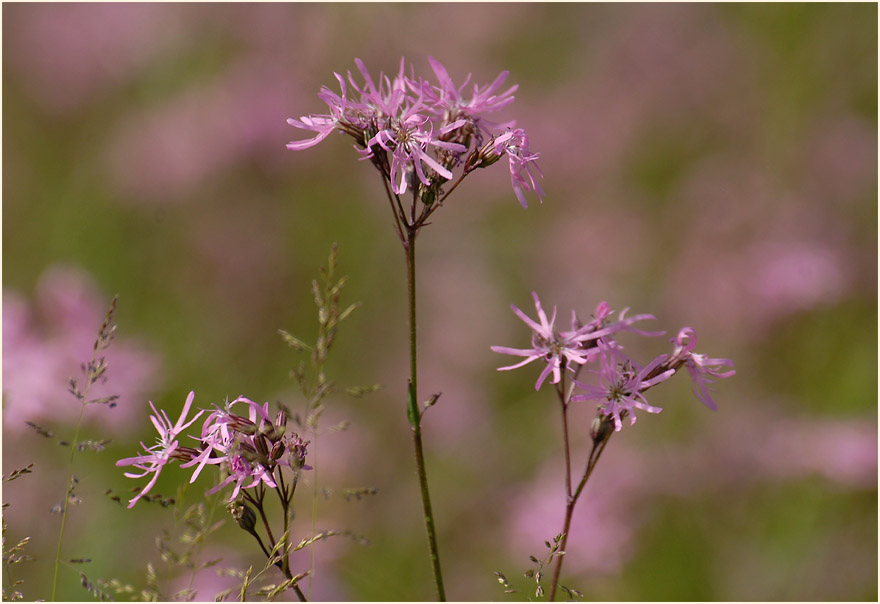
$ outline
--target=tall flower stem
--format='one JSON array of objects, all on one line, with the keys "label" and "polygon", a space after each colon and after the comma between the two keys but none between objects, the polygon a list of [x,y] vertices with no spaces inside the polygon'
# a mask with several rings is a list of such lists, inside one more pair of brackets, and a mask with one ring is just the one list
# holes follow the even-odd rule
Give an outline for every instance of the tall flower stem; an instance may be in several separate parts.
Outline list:
[{"label": "tall flower stem", "polygon": [[421,415],[418,407],[417,386],[417,340],[416,317],[416,271],[415,250],[416,228],[408,226],[405,247],[406,255],[409,316],[410,375],[407,408],[407,412],[412,431],[416,462],[424,513],[426,529],[434,578],[439,602],[446,600],[440,565],[434,521],[427,479],[420,427]]},{"label": "tall flower stem", "polygon": [[[567,465],[566,487],[567,491],[565,516],[561,542],[559,548],[562,553],[557,559],[549,594],[549,602],[554,600],[564,559],[574,508],[606,445],[613,431],[607,429],[604,434],[600,434],[598,438],[594,438],[593,444],[584,473],[576,489],[572,493],[569,469]],[[562,399],[563,405],[563,422],[565,434],[564,440],[566,452],[566,460],[570,459],[569,455],[567,421],[567,407],[570,396]]]}]

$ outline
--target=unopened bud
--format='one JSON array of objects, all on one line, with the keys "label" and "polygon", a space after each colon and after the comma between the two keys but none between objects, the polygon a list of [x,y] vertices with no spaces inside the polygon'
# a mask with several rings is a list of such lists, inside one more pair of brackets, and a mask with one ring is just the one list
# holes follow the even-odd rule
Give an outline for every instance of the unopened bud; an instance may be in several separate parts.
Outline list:
[{"label": "unopened bud", "polygon": [[268,441],[265,435],[261,433],[255,435],[253,440],[256,451],[263,457],[268,457],[269,452]]},{"label": "unopened bud", "polygon": [[468,157],[464,168],[465,172],[469,172],[477,168],[483,168],[488,167],[500,160],[502,156],[495,151],[495,140],[493,139],[486,143],[481,147],[473,151]]},{"label": "unopened bud", "polygon": [[426,409],[436,404],[438,400],[442,393],[434,393],[428,400],[424,402],[424,408]]},{"label": "unopened bud", "polygon": [[256,524],[256,516],[253,510],[247,505],[241,501],[237,500],[228,504],[227,509],[239,527],[248,532],[253,532]]},{"label": "unopened bud", "polygon": [[181,446],[176,448],[173,452],[170,453],[169,458],[176,459],[182,462],[186,462],[190,461],[199,455],[203,451],[190,447],[185,447]]},{"label": "unopened bud", "polygon": [[236,415],[230,415],[226,423],[235,431],[247,435],[254,435],[257,431],[257,427],[255,423],[243,417]]},{"label": "unopened bud", "polygon": [[606,439],[610,433],[613,425],[611,417],[600,412],[592,421],[590,431],[591,436],[594,442],[598,444]]}]

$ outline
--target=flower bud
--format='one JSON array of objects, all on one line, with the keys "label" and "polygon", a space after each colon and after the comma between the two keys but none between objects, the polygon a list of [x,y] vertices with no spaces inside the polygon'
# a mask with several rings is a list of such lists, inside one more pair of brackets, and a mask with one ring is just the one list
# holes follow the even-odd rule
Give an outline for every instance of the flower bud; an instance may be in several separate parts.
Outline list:
[{"label": "flower bud", "polygon": [[241,416],[229,414],[227,421],[227,424],[235,431],[247,435],[254,435],[257,431],[257,427],[255,423]]},{"label": "flower bud", "polygon": [[436,193],[432,187],[426,187],[422,185],[419,190],[420,190],[420,199],[424,205],[429,206],[434,203],[436,197]]},{"label": "flower bud", "polygon": [[268,457],[269,452],[268,441],[265,435],[261,433],[259,433],[254,436],[254,445],[257,452],[263,457]]},{"label": "flower bud", "polygon": [[170,453],[169,457],[182,462],[186,462],[190,461],[199,455],[203,451],[190,447],[180,446]]},{"label": "flower bud", "polygon": [[595,444],[597,444],[605,440],[611,432],[613,426],[613,422],[611,417],[600,412],[592,421],[590,431],[591,436]]},{"label": "flower bud", "polygon": [[287,414],[285,409],[281,409],[276,416],[274,424],[278,427],[286,427],[287,423]]},{"label": "flower bud", "polygon": [[477,168],[484,168],[490,166],[500,160],[502,156],[495,151],[495,143],[494,139],[488,142],[478,149],[475,149],[467,158],[464,171],[469,172]]},{"label": "flower bud", "polygon": [[269,457],[272,462],[277,462],[281,458],[285,451],[285,445],[280,441],[278,441],[273,444]]},{"label": "flower bud", "polygon": [[248,532],[254,532],[254,528],[256,523],[256,516],[254,512],[250,507],[240,500],[237,500],[227,505],[227,510],[231,515],[240,528]]}]

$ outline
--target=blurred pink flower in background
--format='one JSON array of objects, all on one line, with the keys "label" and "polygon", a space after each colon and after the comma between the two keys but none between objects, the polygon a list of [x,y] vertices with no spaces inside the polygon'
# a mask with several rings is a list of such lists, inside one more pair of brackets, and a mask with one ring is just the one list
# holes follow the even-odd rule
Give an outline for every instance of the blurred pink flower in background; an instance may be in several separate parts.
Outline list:
[{"label": "blurred pink flower in background", "polygon": [[783,310],[790,313],[806,310],[822,304],[831,304],[843,298],[853,277],[852,272],[847,265],[849,255],[824,243],[816,242],[771,240],[761,242],[750,250],[749,261],[756,269],[751,291],[760,301],[759,306],[769,307],[776,312]]},{"label": "blurred pink flower in background", "polygon": [[[504,307],[498,291],[494,288],[491,267],[481,251],[482,245],[473,230],[478,225],[461,223],[457,226],[459,239],[454,247],[448,248],[443,240],[425,238],[423,247],[424,253],[420,270],[431,277],[421,282],[421,317],[428,318],[419,324],[421,342],[420,388],[426,400],[430,393],[443,392],[437,404],[426,412],[425,421],[428,429],[444,436],[435,440],[433,446],[445,451],[484,449],[493,427],[491,410],[484,402],[484,384],[491,360],[486,353],[493,326],[484,320],[486,309]],[[393,363],[406,360],[396,355],[388,360],[386,383],[389,389],[400,383],[399,371],[395,371]]]},{"label": "blurred pink flower in background", "polygon": [[[570,529],[571,536],[566,547],[566,573],[617,573],[631,556],[636,536],[644,515],[638,506],[649,470],[639,456],[620,447],[602,460],[574,512]],[[550,540],[562,530],[565,511],[565,497],[563,492],[562,467],[558,460],[551,460],[537,472],[537,477],[533,482],[521,484],[511,498],[506,518],[508,528],[505,532],[509,550],[516,559],[527,563],[529,554],[541,558],[547,553],[542,542]]]},{"label": "blurred pink flower in background", "polygon": [[[543,163],[552,181],[554,172],[566,175],[580,188],[586,182],[592,187],[614,178],[626,164],[626,157],[640,147],[639,138],[661,121],[681,127],[682,121],[692,125],[697,118],[730,123],[729,112],[748,100],[742,97],[730,100],[728,90],[744,77],[744,62],[738,59],[738,41],[712,8],[697,5],[685,6],[660,4],[643,6],[640,10],[612,11],[601,16],[593,26],[605,25],[617,31],[612,37],[600,30],[593,36],[582,36],[578,41],[582,46],[579,53],[585,60],[571,64],[569,75],[540,96],[541,103],[529,122],[529,127],[543,150]],[[578,99],[578,120],[560,120],[557,116],[569,113],[572,99]],[[740,118],[748,120],[749,115],[737,111],[733,122],[741,129]]]},{"label": "blurred pink flower in background", "polygon": [[[603,197],[604,203],[593,206],[588,198],[571,205],[569,210],[553,218],[553,223],[534,244],[534,250],[543,250],[541,254],[534,253],[534,270],[537,289],[543,291],[546,284],[552,284],[553,273],[548,271],[543,276],[541,266],[545,258],[570,259],[573,263],[564,265],[576,274],[583,270],[584,278],[570,278],[566,284],[566,289],[570,289],[574,307],[584,315],[591,310],[589,301],[608,298],[616,308],[621,306],[617,301],[632,299],[631,292],[625,289],[626,282],[620,275],[631,274],[644,266],[646,250],[650,247],[655,236],[643,215],[619,203],[616,195]],[[627,236],[619,236],[619,232],[625,232]]]},{"label": "blurred pink flower in background", "polygon": [[[683,444],[665,444],[658,448],[635,449],[627,442],[614,443],[598,465],[574,513],[565,562],[569,573],[619,573],[635,549],[639,530],[648,521],[653,500],[672,497],[683,501],[711,493],[721,498],[734,491],[819,477],[838,490],[870,490],[876,486],[878,466],[877,426],[873,419],[814,419],[751,410],[724,410],[724,421],[707,422],[695,439]],[[534,481],[522,484],[509,497],[505,532],[510,552],[524,561],[529,554],[543,557],[543,540],[551,539],[561,530],[565,504],[559,460],[552,460],[538,470]]]},{"label": "blurred pink flower in background", "polygon": [[[696,169],[684,188],[683,195],[693,210],[693,221],[681,229],[681,248],[669,274],[673,286],[666,290],[670,303],[695,322],[708,321],[721,314],[727,321],[717,323],[719,328],[740,332],[745,328],[751,337],[760,337],[768,325],[795,313],[831,305],[851,295],[858,282],[871,279],[867,264],[853,261],[859,254],[851,242],[851,227],[834,205],[806,193],[782,190],[771,185],[756,167],[732,158],[714,157]],[[743,232],[751,234],[747,240],[742,239]]]},{"label": "blurred pink flower in background", "polygon": [[[839,488],[859,490],[875,488],[877,483],[878,459],[878,431],[875,417],[820,418],[787,415],[771,410],[758,411],[755,407],[727,413],[723,422],[709,426],[703,440],[696,444],[703,452],[704,461],[699,471],[677,473],[669,482],[675,485],[692,484],[688,490],[729,486],[731,482],[742,485],[788,480],[792,481],[818,476]],[[694,450],[675,452],[671,468],[681,467],[687,457],[693,458]],[[725,468],[722,474],[715,468]]]},{"label": "blurred pink flower in background", "polygon": [[278,64],[261,61],[257,55],[239,59],[218,76],[208,81],[195,81],[184,90],[164,101],[126,115],[107,143],[105,155],[111,174],[111,180],[121,198],[134,202],[174,202],[200,191],[222,177],[224,172],[258,154],[268,155],[283,147],[285,134],[277,125],[284,121],[294,89],[295,78]]},{"label": "blurred pink flower in background", "polygon": [[[90,275],[70,265],[54,265],[45,271],[37,284],[35,299],[31,302],[17,292],[8,289],[3,292],[3,353],[2,372],[4,433],[26,430],[25,421],[61,423],[75,422],[80,410],[79,403],[67,392],[68,378],[75,377],[82,383],[80,364],[90,360],[94,343],[111,299],[102,297]],[[161,388],[159,357],[143,343],[119,329],[115,340],[103,354],[108,360],[108,383],[96,382],[89,394],[90,399],[116,394],[120,396],[114,409],[103,405],[88,405],[84,416],[87,421],[94,421],[117,430],[135,428],[139,423],[147,393]]]},{"label": "blurred pink flower in background", "polygon": [[859,201],[861,195],[872,190],[876,191],[878,150],[876,126],[852,115],[836,115],[824,119],[815,124],[810,139],[804,146],[804,176],[816,196],[834,203],[850,204]]},{"label": "blurred pink flower in background", "polygon": [[173,46],[183,35],[174,16],[176,9],[160,4],[138,3],[104,3],[98,4],[76,3],[48,3],[26,7],[7,6],[4,13],[14,18],[15,28],[4,29],[4,50],[9,50],[11,69],[24,76],[23,81],[34,99],[48,110],[61,114],[71,113],[94,101],[115,86],[133,81],[152,60]]}]

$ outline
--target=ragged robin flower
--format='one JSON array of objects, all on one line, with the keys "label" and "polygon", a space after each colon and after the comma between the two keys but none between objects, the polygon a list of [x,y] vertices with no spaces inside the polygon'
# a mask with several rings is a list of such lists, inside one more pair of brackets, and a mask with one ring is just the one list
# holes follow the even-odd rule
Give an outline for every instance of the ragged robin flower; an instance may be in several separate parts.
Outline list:
[{"label": "ragged robin flower", "polygon": [[288,143],[287,149],[300,150],[317,145],[335,131],[351,135],[363,159],[370,159],[390,183],[395,194],[400,195],[419,183],[435,195],[440,183],[454,179],[453,171],[461,165],[465,153],[472,152],[463,175],[479,167],[487,167],[502,157],[508,156],[513,188],[519,202],[526,208],[525,192],[534,191],[542,202],[544,193],[534,178],[541,173],[535,162],[539,154],[530,151],[528,135],[512,121],[501,124],[489,122],[484,116],[513,103],[516,85],[500,91],[509,72],[503,72],[490,84],[482,86],[474,84],[471,94],[466,92],[470,75],[461,86],[456,86],[443,65],[432,57],[428,59],[438,83],[406,74],[403,58],[396,76],[381,75],[374,82],[362,60],[354,59],[363,82],[358,82],[349,70],[346,78],[334,72],[340,87],[339,95],[323,86],[318,97],[328,105],[329,112],[287,120],[291,126],[316,133],[312,138]]},{"label": "ragged robin flower", "polygon": [[662,409],[649,404],[643,394],[645,390],[669,378],[675,373],[675,369],[668,369],[650,377],[667,358],[666,354],[659,356],[646,366],[641,368],[623,354],[622,349],[614,342],[601,339],[597,342],[600,370],[589,370],[598,377],[599,385],[584,384],[578,380],[577,384],[585,393],[572,396],[571,401],[596,401],[601,412],[613,419],[616,432],[622,428],[622,417],[629,416],[631,425],[636,422],[635,410],[639,409],[651,413],[659,413]]},{"label": "ragged robin flower", "polygon": [[538,315],[538,322],[534,321],[515,305],[511,305],[513,312],[532,329],[532,348],[521,349],[498,346],[490,347],[495,352],[517,356],[526,357],[524,361],[498,369],[503,370],[515,369],[542,358],[547,364],[541,373],[536,383],[537,391],[548,376],[552,374],[551,384],[559,383],[563,368],[573,369],[573,364],[584,365],[596,355],[595,345],[589,344],[599,338],[622,330],[633,330],[632,325],[637,321],[655,318],[646,314],[625,318],[626,309],[621,313],[618,321],[612,323],[606,319],[612,314],[606,303],[599,304],[597,311],[602,313],[586,325],[581,324],[573,312],[572,317],[572,329],[567,331],[555,331],[554,326],[556,318],[556,306],[549,321],[536,292],[531,292]]},{"label": "ragged robin flower", "polygon": [[132,478],[142,478],[152,473],[152,478],[139,494],[129,501],[129,508],[133,507],[137,501],[152,489],[165,465],[172,459],[190,461],[197,451],[186,447],[181,447],[177,439],[181,432],[193,423],[204,411],[199,411],[191,420],[185,421],[194,398],[194,392],[190,392],[187,398],[180,416],[173,426],[165,411],[157,411],[152,402],[149,403],[154,413],[150,419],[159,434],[158,444],[148,448],[142,441],[141,445],[148,454],[122,459],[116,462],[117,466],[133,466],[143,472],[139,474],[127,472],[123,475]]},{"label": "ragged robin flower", "polygon": [[703,354],[692,352],[697,342],[696,332],[690,327],[683,327],[676,336],[670,340],[674,345],[673,353],[669,361],[670,366],[677,368],[683,364],[687,369],[692,379],[693,392],[700,401],[713,410],[717,409],[717,405],[711,396],[711,390],[709,386],[714,380],[732,377],[737,372],[733,369],[723,370],[723,367],[733,367],[734,363],[731,359],[711,358]]}]

